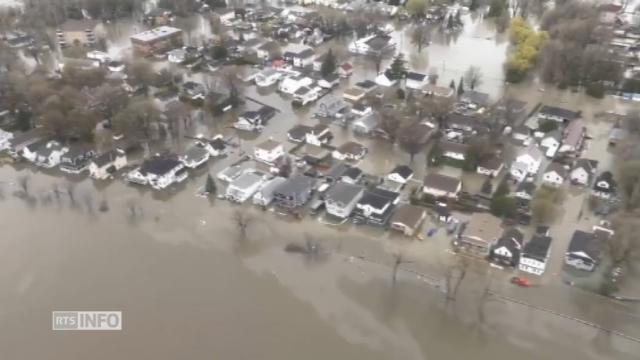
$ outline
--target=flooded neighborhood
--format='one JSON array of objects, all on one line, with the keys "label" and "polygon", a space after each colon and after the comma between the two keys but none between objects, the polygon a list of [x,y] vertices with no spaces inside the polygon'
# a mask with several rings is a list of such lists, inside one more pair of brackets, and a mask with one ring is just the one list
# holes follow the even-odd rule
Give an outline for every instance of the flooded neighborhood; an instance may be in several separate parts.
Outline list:
[{"label": "flooded neighborhood", "polygon": [[0,351],[2,359],[173,359],[177,358],[264,359],[435,359],[472,357],[479,359],[637,359],[640,352],[640,165],[640,11],[635,3],[556,1],[388,1],[294,0],[282,1],[165,0],[0,1],[0,219],[4,231],[0,239]]}]

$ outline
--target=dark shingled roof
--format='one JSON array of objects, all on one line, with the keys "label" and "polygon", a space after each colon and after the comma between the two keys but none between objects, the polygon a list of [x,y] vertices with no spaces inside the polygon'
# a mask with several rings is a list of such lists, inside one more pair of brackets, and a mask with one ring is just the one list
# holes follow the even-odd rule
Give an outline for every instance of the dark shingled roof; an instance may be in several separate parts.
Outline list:
[{"label": "dark shingled roof", "polygon": [[544,114],[546,115],[559,117],[564,119],[571,120],[579,117],[579,113],[574,111],[563,108],[552,106],[544,105],[539,111],[540,114]]},{"label": "dark shingled roof", "polygon": [[548,236],[538,235],[534,235],[531,240],[526,243],[523,249],[523,255],[543,262],[547,255],[550,245],[552,239]]},{"label": "dark shingled roof", "polygon": [[405,165],[398,165],[389,173],[392,174],[396,174],[400,175],[403,179],[406,179],[410,177],[414,172],[409,166]]},{"label": "dark shingled roof", "polygon": [[456,178],[440,174],[435,173],[431,173],[424,177],[424,186],[441,190],[448,192],[456,192],[457,188],[460,183],[460,180]]}]

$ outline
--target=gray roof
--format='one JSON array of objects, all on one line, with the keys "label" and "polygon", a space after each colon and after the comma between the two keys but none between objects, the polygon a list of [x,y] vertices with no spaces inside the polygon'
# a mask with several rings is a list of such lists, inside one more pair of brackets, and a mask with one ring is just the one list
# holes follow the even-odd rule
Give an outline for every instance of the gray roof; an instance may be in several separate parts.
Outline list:
[{"label": "gray roof", "polygon": [[425,209],[421,207],[408,204],[397,207],[392,216],[390,222],[393,223],[400,223],[414,229],[418,226],[424,217],[425,213]]},{"label": "gray roof", "polygon": [[424,186],[441,190],[448,192],[455,192],[457,189],[461,181],[457,178],[445,175],[435,173],[431,173],[426,175],[424,179]]},{"label": "gray roof", "polygon": [[342,182],[338,182],[327,191],[325,198],[328,201],[332,201],[344,204],[347,204],[360,195],[363,191],[363,187],[360,186]]},{"label": "gray roof", "polygon": [[564,178],[566,178],[568,172],[566,168],[561,164],[556,162],[550,162],[545,171],[545,173],[551,172],[553,171],[557,173],[559,175]]},{"label": "gray roof", "polygon": [[262,176],[252,172],[248,172],[241,175],[231,182],[230,186],[241,189],[246,189],[262,181]]},{"label": "gray roof", "polygon": [[579,117],[579,113],[574,111],[563,108],[552,106],[545,105],[539,110],[539,114],[543,114],[543,115],[559,117],[564,119],[571,120]]},{"label": "gray roof", "polygon": [[293,195],[295,196],[306,192],[310,190],[314,187],[315,183],[315,179],[302,175],[297,175],[290,178],[285,182],[279,185],[275,191],[280,194],[287,195]]},{"label": "gray roof", "polygon": [[192,146],[185,154],[185,160],[188,161],[197,160],[202,159],[202,158],[207,156],[208,152],[206,149],[200,146]]}]

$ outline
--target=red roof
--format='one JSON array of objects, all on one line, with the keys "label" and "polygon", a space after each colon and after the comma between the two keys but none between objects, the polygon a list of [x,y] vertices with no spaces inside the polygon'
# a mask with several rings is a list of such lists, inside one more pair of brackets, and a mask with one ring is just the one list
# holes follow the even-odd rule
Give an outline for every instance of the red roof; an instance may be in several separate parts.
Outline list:
[{"label": "red roof", "polygon": [[344,63],[340,66],[343,70],[348,71],[352,70],[353,68],[353,67],[350,63],[346,62]]},{"label": "red roof", "polygon": [[604,4],[599,7],[599,10],[605,12],[615,12],[615,13],[619,12],[622,8],[622,7],[623,6],[611,3],[609,4]]}]

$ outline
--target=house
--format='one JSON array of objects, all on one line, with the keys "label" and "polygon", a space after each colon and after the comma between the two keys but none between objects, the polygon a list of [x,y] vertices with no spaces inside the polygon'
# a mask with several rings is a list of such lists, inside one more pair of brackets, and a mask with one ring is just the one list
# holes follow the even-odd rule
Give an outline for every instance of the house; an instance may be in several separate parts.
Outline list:
[{"label": "house", "polygon": [[414,172],[409,166],[403,165],[397,165],[387,176],[388,180],[401,184],[405,184],[413,178]]},{"label": "house", "polygon": [[455,130],[459,130],[464,131],[470,133],[478,131],[480,127],[478,118],[474,116],[461,114],[457,113],[451,113],[447,115],[447,119],[446,123],[448,127]]},{"label": "house", "polygon": [[242,203],[250,198],[259,190],[263,183],[263,177],[255,172],[246,172],[231,181],[226,190],[225,194],[225,198],[233,202]]},{"label": "house", "polygon": [[297,75],[295,76],[289,76],[283,79],[278,86],[278,90],[283,93],[291,95],[294,95],[299,88],[304,87],[310,87],[313,83],[313,79],[310,78],[303,75]]},{"label": "house", "polygon": [[56,38],[58,45],[62,48],[69,46],[95,46],[97,39],[96,32],[98,31],[99,21],[87,19],[75,20],[77,19],[69,19],[61,24],[56,31]]},{"label": "house", "polygon": [[399,194],[394,192],[378,188],[374,188],[365,192],[360,200],[356,205],[353,216],[356,223],[364,223],[383,226],[387,223],[393,211],[393,209],[399,200]]},{"label": "house", "polygon": [[365,97],[366,93],[362,90],[354,87],[355,88],[349,88],[343,91],[343,99],[347,101],[349,101],[353,103],[356,103],[360,101]]},{"label": "house", "polygon": [[[593,233],[580,230],[576,230],[573,234],[567,250],[565,254],[565,264],[580,270],[589,271],[593,271],[600,261],[605,246],[604,242],[606,238],[602,236],[597,236]],[[599,232],[599,234],[606,234],[603,232]]]},{"label": "house", "polygon": [[425,74],[420,73],[412,71],[408,71],[406,74],[405,83],[405,88],[418,91],[422,91],[424,86],[429,83],[429,77]]},{"label": "house", "polygon": [[156,26],[169,25],[173,20],[173,16],[172,11],[161,8],[154,8],[144,14],[144,18],[143,21],[144,23],[154,27]]},{"label": "house", "polygon": [[465,161],[468,149],[468,145],[460,143],[453,142],[447,141],[443,141],[439,143],[439,147],[442,152],[442,156],[453,160],[460,161]]},{"label": "house", "polygon": [[306,141],[306,135],[312,131],[312,127],[310,126],[299,124],[300,125],[296,125],[287,132],[287,136],[289,140],[290,141],[296,143],[301,143]]},{"label": "house", "polygon": [[192,81],[188,81],[183,83],[181,87],[180,96],[181,98],[186,99],[193,101],[203,101],[207,95],[206,88],[202,84]]},{"label": "house", "polygon": [[560,187],[564,182],[568,176],[568,172],[567,168],[563,165],[555,162],[551,162],[547,167],[544,172],[542,179],[543,183],[550,186],[555,187]]},{"label": "house", "polygon": [[390,220],[390,226],[391,228],[400,232],[407,236],[413,236],[418,231],[426,216],[426,212],[424,208],[408,204],[403,204],[405,205],[398,206],[393,213]]},{"label": "house", "polygon": [[538,145],[532,143],[526,148],[521,150],[515,160],[511,167],[511,176],[520,182],[529,175],[536,175],[538,172],[542,162],[543,156],[541,150],[536,146]]},{"label": "house", "polygon": [[484,257],[488,256],[492,245],[503,232],[501,225],[502,220],[488,213],[474,213],[469,220],[461,233],[454,242],[455,245],[469,255]]},{"label": "house", "polygon": [[349,141],[336,148],[332,153],[332,157],[338,160],[347,160],[356,161],[362,159],[366,154],[368,150],[365,146],[359,143],[353,141]]},{"label": "house", "polygon": [[338,75],[342,78],[346,78],[350,77],[353,73],[353,67],[350,62],[346,62],[341,64],[338,68]]},{"label": "house", "polygon": [[531,201],[536,190],[536,186],[535,182],[527,181],[523,181],[518,184],[515,191],[514,196],[518,199],[520,204],[527,205]]},{"label": "house", "polygon": [[319,55],[314,58],[312,66],[313,71],[318,72],[320,72],[322,67],[322,64],[327,56],[328,52],[326,52],[324,53]]},{"label": "house", "polygon": [[37,165],[46,168],[51,168],[60,164],[62,155],[63,155],[68,151],[67,147],[63,146],[58,142],[54,140],[48,140],[44,139],[40,141],[26,146],[23,150],[22,155],[24,158]]},{"label": "house", "polygon": [[597,9],[599,13],[599,20],[602,24],[609,25],[613,25],[616,23],[619,14],[623,9],[622,5],[611,3],[605,3],[600,5],[599,5]]},{"label": "house", "polygon": [[331,153],[330,149],[324,147],[311,144],[305,144],[298,152],[304,162],[309,165],[314,166],[318,166],[330,157]]},{"label": "house", "polygon": [[280,49],[280,45],[275,41],[268,41],[263,43],[259,46],[255,48],[256,55],[259,59],[268,60],[276,57]]},{"label": "house", "polygon": [[150,186],[154,189],[159,190],[164,189],[173,184],[184,181],[188,176],[185,166],[181,161],[171,156],[155,156],[144,161],[138,169],[136,169],[127,175],[127,180]]},{"label": "house", "polygon": [[217,174],[217,178],[222,181],[229,183],[230,183],[240,176],[246,172],[246,171],[247,170],[239,165],[234,165],[226,168],[222,170]]},{"label": "house", "polygon": [[483,157],[479,162],[476,171],[479,174],[488,176],[493,177],[497,177],[504,167],[504,163],[501,156],[498,154],[491,154],[493,155]]},{"label": "house", "polygon": [[233,8],[217,8],[213,11],[213,15],[218,18],[221,23],[226,26],[228,26],[232,24],[232,23],[236,18],[236,10]]},{"label": "house", "polygon": [[198,59],[202,56],[197,47],[191,46],[186,46],[184,47],[178,48],[171,50],[167,53],[167,58],[168,62],[176,64],[184,64],[189,62],[193,63],[194,61]]},{"label": "house", "polygon": [[490,104],[490,98],[489,94],[480,92],[473,90],[467,90],[460,96],[459,102],[463,104],[469,108],[475,110],[488,107]]},{"label": "house", "polygon": [[127,158],[125,152],[120,150],[112,150],[97,156],[90,161],[89,166],[89,173],[92,178],[101,180],[106,179],[114,174],[114,173],[127,165]]},{"label": "house", "polygon": [[213,136],[210,140],[200,136],[196,139],[196,144],[205,148],[209,152],[210,156],[215,157],[219,157],[225,155],[228,151],[228,147],[226,142],[223,138],[222,133],[217,135]]},{"label": "house", "polygon": [[315,114],[315,116],[321,118],[338,119],[342,119],[348,114],[349,110],[349,105],[343,100],[330,95],[325,97],[323,101],[319,104]]},{"label": "house", "polygon": [[280,177],[275,177],[263,183],[260,188],[254,195],[252,200],[255,205],[266,207],[274,200],[274,193],[276,188],[282,183],[286,182],[286,178]]},{"label": "house", "polygon": [[365,104],[357,103],[358,104],[354,104],[351,108],[351,114],[361,117],[367,116],[373,113],[373,109],[369,106]]},{"label": "house", "polygon": [[549,256],[551,242],[552,238],[547,235],[535,234],[524,246],[520,257],[520,261],[518,266],[519,270],[536,275],[541,275],[544,273]]},{"label": "house", "polygon": [[499,239],[491,246],[489,254],[489,260],[495,263],[513,267],[519,266],[518,265],[524,239],[524,234],[516,228],[512,228],[505,231]]},{"label": "house", "polygon": [[386,52],[393,50],[395,47],[393,40],[390,36],[386,35],[371,35],[363,38],[357,39],[348,44],[348,48],[349,52],[356,54],[363,55],[379,55]]},{"label": "house", "polygon": [[315,184],[315,179],[302,175],[295,175],[276,187],[273,194],[274,196],[274,200],[278,206],[290,210],[298,208],[306,204],[310,198]]},{"label": "house", "polygon": [[317,146],[321,146],[328,143],[333,139],[333,135],[330,130],[328,126],[323,124],[317,124],[314,126],[309,128],[305,135],[305,139],[306,143]]},{"label": "house", "polygon": [[184,165],[188,168],[193,169],[198,167],[204,164],[209,160],[210,154],[208,150],[202,146],[195,145],[189,149],[184,155],[180,157],[180,159]]},{"label": "house", "polygon": [[59,167],[61,171],[72,174],[78,174],[89,168],[90,161],[96,154],[94,150],[87,146],[78,145],[69,147],[69,151],[62,155]]},{"label": "house", "polygon": [[161,26],[156,28],[139,33],[132,36],[130,38],[134,52],[144,56],[151,55],[157,53],[165,53],[171,50],[181,47],[183,44],[183,33],[181,29],[168,26]]},{"label": "house", "polygon": [[258,87],[268,87],[274,85],[280,81],[283,77],[283,73],[273,68],[267,68],[256,75],[254,81]]},{"label": "house", "polygon": [[375,90],[377,89],[377,85],[374,81],[370,80],[367,79],[356,83],[354,87],[363,91],[367,94],[371,93]]},{"label": "house", "polygon": [[541,120],[553,121],[561,123],[567,123],[572,121],[580,117],[580,114],[581,113],[558,107],[545,105],[539,109],[537,116],[538,119]]},{"label": "house", "polygon": [[342,219],[349,217],[364,193],[363,187],[356,185],[342,182],[338,182],[329,189],[324,196],[325,206],[327,213]]},{"label": "house", "polygon": [[617,188],[617,184],[613,177],[613,173],[606,171],[602,173],[595,179],[592,194],[597,197],[604,199],[609,199],[615,196]]},{"label": "house", "polygon": [[609,133],[608,138],[608,142],[609,146],[614,146],[626,139],[628,135],[628,131],[625,129],[616,126],[614,127],[613,127]]},{"label": "house", "polygon": [[359,168],[354,166],[349,166],[344,172],[341,176],[340,179],[341,181],[346,183],[355,184],[359,182],[364,176],[364,172],[360,169]]},{"label": "house", "polygon": [[531,138],[531,131],[526,125],[522,124],[522,125],[517,126],[513,129],[512,133],[512,137],[516,142],[517,143],[524,146],[528,146],[530,144]]},{"label": "house", "polygon": [[355,134],[360,135],[368,135],[372,133],[379,125],[379,115],[373,113],[369,115],[358,119],[352,122],[352,129]]},{"label": "house", "polygon": [[338,182],[351,166],[351,165],[341,162],[337,162],[327,170],[324,174],[324,178],[329,184]]},{"label": "house", "polygon": [[338,74],[333,73],[331,74],[325,75],[319,80],[318,81],[318,86],[323,89],[331,89],[336,87],[340,85],[340,78]]},{"label": "house", "polygon": [[267,124],[268,121],[275,116],[276,111],[273,107],[267,106],[263,106],[257,110],[246,111],[239,116],[237,121],[233,125],[233,127],[240,130],[251,131],[262,131]]},{"label": "house", "polygon": [[423,184],[423,192],[428,195],[438,198],[443,197],[456,199],[462,188],[462,183],[460,179],[445,175],[435,173],[431,173],[425,176]]},{"label": "house", "polygon": [[575,119],[569,123],[563,133],[564,137],[559,152],[566,154],[575,154],[579,152],[582,148],[583,144],[586,134],[586,127],[584,126],[584,122],[580,119]]},{"label": "house", "polygon": [[397,80],[390,77],[388,72],[384,72],[380,73],[374,80],[377,85],[384,87],[388,87],[395,86],[398,82]]},{"label": "house", "polygon": [[594,160],[584,159],[579,159],[574,162],[573,167],[570,174],[570,179],[572,184],[585,186],[590,184],[591,181],[595,175],[597,169],[598,161]]},{"label": "house", "polygon": [[21,133],[17,133],[7,140],[7,142],[4,146],[8,151],[11,157],[17,159],[23,154],[23,150],[28,146],[42,141],[45,137],[45,131],[41,128],[37,128]]},{"label": "house", "polygon": [[273,164],[279,158],[285,154],[284,148],[282,144],[278,142],[271,139],[269,139],[257,145],[254,150],[254,156],[256,160],[269,164]]},{"label": "house", "polygon": [[[0,129],[0,151],[2,151],[8,149],[10,145],[10,141],[13,137],[15,135],[11,132]],[[2,118],[1,114],[0,116],[0,120]]]},{"label": "house", "polygon": [[545,151],[545,156],[549,158],[553,158],[559,150],[562,143],[562,132],[559,130],[555,130],[546,134],[543,138],[540,143],[540,147],[542,147]]},{"label": "house", "polygon": [[445,87],[427,83],[422,88],[422,92],[427,96],[431,96],[436,98],[449,99],[453,98],[455,94],[455,90],[450,87]]},{"label": "house", "polygon": [[314,56],[314,52],[313,48],[305,45],[295,44],[291,43],[285,48],[283,52],[283,57],[286,61],[290,63],[295,67],[299,67],[301,68],[309,66],[313,66]]},{"label": "house", "polygon": [[293,97],[293,102],[301,106],[305,106],[308,104],[312,103],[318,99],[320,95],[318,87],[312,86],[313,87],[305,86],[301,86],[294,92]]}]

